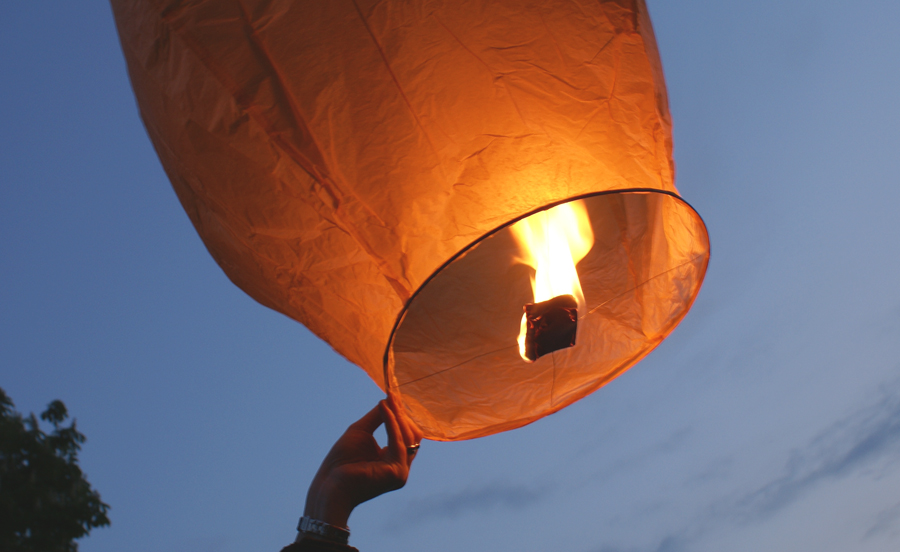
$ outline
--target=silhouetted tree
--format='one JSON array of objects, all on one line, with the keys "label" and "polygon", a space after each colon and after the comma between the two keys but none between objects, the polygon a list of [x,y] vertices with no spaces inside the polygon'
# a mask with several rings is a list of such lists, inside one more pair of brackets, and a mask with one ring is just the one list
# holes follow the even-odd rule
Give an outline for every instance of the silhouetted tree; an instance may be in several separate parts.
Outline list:
[{"label": "silhouetted tree", "polygon": [[54,426],[50,434],[42,432],[34,413],[25,418],[15,410],[12,400],[0,388],[0,552],[76,552],[78,548],[75,540],[88,534],[91,529],[111,524],[106,513],[109,506],[101,501],[98,492],[92,489],[78,465],[77,454],[86,437],[77,431],[74,420],[67,426],[61,424],[69,417],[65,405],[59,400],[52,401],[40,417]]}]

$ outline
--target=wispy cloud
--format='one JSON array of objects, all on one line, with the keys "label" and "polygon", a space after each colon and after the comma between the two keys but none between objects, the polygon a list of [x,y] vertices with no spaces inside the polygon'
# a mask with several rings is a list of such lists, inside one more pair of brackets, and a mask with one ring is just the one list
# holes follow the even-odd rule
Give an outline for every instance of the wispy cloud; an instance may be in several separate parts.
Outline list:
[{"label": "wispy cloud", "polygon": [[878,460],[886,458],[895,459],[900,451],[900,398],[894,393],[884,397],[874,405],[864,408],[827,428],[804,447],[793,452],[788,459],[780,475],[737,500],[732,507],[738,518],[747,519],[770,515],[799,499],[803,494],[824,480],[846,476],[869,466]]},{"label": "wispy cloud", "polygon": [[411,525],[438,518],[456,518],[465,514],[490,510],[497,508],[520,509],[529,506],[546,498],[550,494],[552,486],[548,484],[534,485],[513,484],[504,482],[494,482],[482,486],[472,487],[455,492],[448,492],[413,500],[409,503],[402,517],[404,524]]},{"label": "wispy cloud", "polygon": [[[672,453],[685,446],[693,431],[690,427],[685,427],[674,432],[662,440],[644,448],[630,456],[619,459],[596,470],[589,478],[594,481],[610,479],[628,470],[640,470],[649,460],[657,460],[660,456]],[[590,450],[586,447],[595,447],[593,442],[581,450]],[[596,443],[603,443],[599,439]]]},{"label": "wispy cloud", "polygon": [[683,535],[670,534],[663,537],[658,544],[643,548],[623,548],[615,546],[605,545],[592,552],[686,552],[689,548],[690,539]]},{"label": "wispy cloud", "polygon": [[900,535],[900,503],[897,504],[879,513],[870,529],[865,533],[864,540],[883,535],[895,536]]},{"label": "wispy cloud", "polygon": [[[702,539],[708,532],[727,524],[747,525],[775,515],[789,505],[801,499],[817,485],[878,467],[891,470],[900,464],[900,382],[883,386],[878,399],[830,425],[803,446],[796,449],[789,454],[783,466],[769,481],[715,500],[682,527],[666,532],[655,545],[635,548],[623,548],[607,544],[594,550],[598,552],[678,552],[691,549],[691,545]],[[879,513],[863,538],[900,534],[900,503]],[[718,460],[708,471],[715,472],[727,466],[730,460]]]},{"label": "wispy cloud", "polygon": [[720,458],[710,463],[700,471],[694,475],[687,478],[684,482],[684,486],[688,488],[693,488],[699,485],[707,484],[714,481],[723,481],[733,475],[735,460],[734,456],[730,455]]}]

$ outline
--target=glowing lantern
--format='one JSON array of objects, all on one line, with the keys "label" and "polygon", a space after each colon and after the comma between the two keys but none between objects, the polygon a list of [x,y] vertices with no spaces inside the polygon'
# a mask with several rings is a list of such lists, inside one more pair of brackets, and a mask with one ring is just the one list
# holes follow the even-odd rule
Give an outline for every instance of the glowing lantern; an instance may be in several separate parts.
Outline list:
[{"label": "glowing lantern", "polygon": [[[131,79],[145,125],[180,200],[210,252],[232,281],[258,301],[299,321],[364,370],[384,389],[397,394],[430,439],[472,438],[518,427],[565,407],[615,378],[659,344],[683,318],[698,293],[708,262],[708,238],[701,218],[678,195],[674,186],[670,121],[661,66],[644,0],[558,1],[333,0],[317,2],[238,0],[178,2],[159,0],[112,0]],[[534,339],[529,355],[517,343]]]}]

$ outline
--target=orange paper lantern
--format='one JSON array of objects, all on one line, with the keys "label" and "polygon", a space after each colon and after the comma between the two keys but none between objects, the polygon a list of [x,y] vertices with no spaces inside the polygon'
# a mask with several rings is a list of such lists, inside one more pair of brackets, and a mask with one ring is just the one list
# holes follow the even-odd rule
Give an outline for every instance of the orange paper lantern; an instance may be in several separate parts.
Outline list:
[{"label": "orange paper lantern", "polygon": [[[146,128],[178,196],[210,253],[234,283],[261,303],[300,322],[365,371],[382,389],[396,394],[429,438],[443,440],[473,438],[525,425],[578,400],[618,376],[660,343],[683,318],[700,289],[710,253],[704,222],[675,190],[670,118],[660,61],[644,0],[563,1],[559,0],[332,0],[319,2],[112,0],[132,83]],[[573,201],[587,217],[592,246],[576,264],[583,296],[579,299],[577,343],[526,362],[516,346],[525,304],[535,302],[535,269],[513,224]]]}]

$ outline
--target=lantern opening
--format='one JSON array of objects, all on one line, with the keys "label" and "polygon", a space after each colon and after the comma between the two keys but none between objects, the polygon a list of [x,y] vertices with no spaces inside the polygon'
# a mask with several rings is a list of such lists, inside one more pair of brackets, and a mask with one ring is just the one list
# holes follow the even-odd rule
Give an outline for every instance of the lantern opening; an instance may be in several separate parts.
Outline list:
[{"label": "lantern opening", "polygon": [[535,269],[532,284],[534,303],[527,304],[521,320],[518,341],[520,357],[531,363],[544,354],[575,345],[578,313],[585,313],[585,299],[575,265],[588,254],[593,244],[594,238],[586,208],[581,200],[562,204],[528,217],[514,224],[511,228],[522,254],[518,261]]},{"label": "lantern opening", "polygon": [[[628,189],[594,194],[566,200],[583,204],[591,231],[577,233],[593,240],[588,252],[575,264],[587,244],[570,246],[570,264],[575,265],[584,303],[574,293],[551,291],[549,296],[534,300],[541,279],[513,226],[523,234],[548,219],[547,208],[496,228],[472,243],[437,270],[420,286],[398,319],[384,355],[384,377],[431,439],[458,440],[479,437],[525,425],[575,402],[618,377],[658,345],[682,319],[698,292],[708,259],[709,243],[703,222],[693,209],[676,194],[645,189]],[[541,340],[554,341],[561,346],[532,361],[525,360],[517,343],[525,304],[535,317],[546,302],[558,308],[566,295],[576,320],[567,327],[578,335],[574,346],[541,330]]]}]

